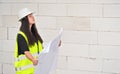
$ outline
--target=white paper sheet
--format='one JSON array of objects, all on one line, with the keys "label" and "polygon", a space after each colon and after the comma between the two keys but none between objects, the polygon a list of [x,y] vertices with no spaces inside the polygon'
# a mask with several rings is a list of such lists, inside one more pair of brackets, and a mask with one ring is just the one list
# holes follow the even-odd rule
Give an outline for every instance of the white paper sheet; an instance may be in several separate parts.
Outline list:
[{"label": "white paper sheet", "polygon": [[59,33],[54,39],[50,41],[47,45],[39,55],[38,60],[39,62],[35,69],[35,74],[50,74],[50,72],[54,70],[55,68],[56,70],[57,57],[58,51],[58,47],[60,46],[58,46],[61,39],[61,37],[63,29],[61,28],[60,32]]}]

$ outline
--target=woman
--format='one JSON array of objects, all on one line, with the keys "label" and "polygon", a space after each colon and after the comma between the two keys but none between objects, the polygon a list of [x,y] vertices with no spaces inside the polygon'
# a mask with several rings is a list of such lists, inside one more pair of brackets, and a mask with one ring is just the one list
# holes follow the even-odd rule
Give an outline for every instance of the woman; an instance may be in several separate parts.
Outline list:
[{"label": "woman", "polygon": [[32,16],[33,12],[26,8],[22,9],[19,13],[19,20],[21,23],[21,25],[19,33],[17,34],[16,43],[15,55],[14,55],[16,59],[15,60],[15,66],[16,74],[34,74],[34,65],[35,67],[38,63],[38,59],[37,61],[38,54],[42,51],[42,45],[43,41],[41,37],[38,33],[37,29],[36,28],[34,16],[33,15]]},{"label": "woman", "polygon": [[19,20],[21,23],[21,25],[19,33],[17,34],[16,43],[15,56],[16,60],[15,58],[15,64],[16,74],[34,74],[34,65],[35,67],[38,63],[37,57],[40,51],[41,53],[42,49],[42,45],[43,41],[41,37],[38,33],[37,29],[36,28],[34,16],[32,14],[34,13],[26,8],[25,8],[23,9],[19,12]]}]

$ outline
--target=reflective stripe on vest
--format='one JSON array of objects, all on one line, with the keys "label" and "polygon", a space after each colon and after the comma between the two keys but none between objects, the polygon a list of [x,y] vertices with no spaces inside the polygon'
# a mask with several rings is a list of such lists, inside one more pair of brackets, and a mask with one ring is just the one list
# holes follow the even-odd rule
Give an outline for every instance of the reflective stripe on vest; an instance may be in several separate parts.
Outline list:
[{"label": "reflective stripe on vest", "polygon": [[[22,56],[21,56],[17,58],[15,58],[15,62],[21,61],[22,60],[27,59],[25,55],[24,55]],[[32,56],[38,58],[38,53],[34,53],[33,55],[32,53]]]},{"label": "reflective stripe on vest", "polygon": [[17,68],[14,69],[17,71],[19,71],[31,68],[34,68],[34,65],[32,64],[29,65]]}]

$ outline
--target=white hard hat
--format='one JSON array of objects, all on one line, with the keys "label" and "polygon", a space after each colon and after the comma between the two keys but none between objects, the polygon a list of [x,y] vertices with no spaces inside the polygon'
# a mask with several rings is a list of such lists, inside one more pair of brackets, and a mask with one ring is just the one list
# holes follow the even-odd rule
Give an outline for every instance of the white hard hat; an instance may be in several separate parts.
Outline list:
[{"label": "white hard hat", "polygon": [[31,11],[27,8],[23,8],[23,9],[19,11],[18,17],[19,21],[26,16],[34,12],[32,11]]}]

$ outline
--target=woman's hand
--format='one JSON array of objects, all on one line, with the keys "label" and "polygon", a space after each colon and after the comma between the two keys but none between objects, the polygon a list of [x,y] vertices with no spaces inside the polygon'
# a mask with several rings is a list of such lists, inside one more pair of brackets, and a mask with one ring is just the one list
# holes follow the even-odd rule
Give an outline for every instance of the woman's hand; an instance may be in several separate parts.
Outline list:
[{"label": "woman's hand", "polygon": [[38,64],[38,60],[34,59],[32,61],[34,66],[36,66]]},{"label": "woman's hand", "polygon": [[58,46],[60,47],[61,45],[61,39]]}]

